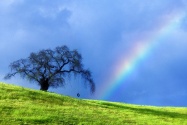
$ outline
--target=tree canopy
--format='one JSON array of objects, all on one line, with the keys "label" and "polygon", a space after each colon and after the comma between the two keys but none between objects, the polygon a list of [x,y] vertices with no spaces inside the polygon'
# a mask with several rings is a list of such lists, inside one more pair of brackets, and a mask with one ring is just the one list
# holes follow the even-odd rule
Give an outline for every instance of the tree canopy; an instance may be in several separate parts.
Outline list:
[{"label": "tree canopy", "polygon": [[6,75],[4,79],[9,79],[17,74],[19,74],[22,78],[26,78],[27,80],[37,82],[40,87],[40,90],[47,91],[49,87],[55,87],[64,86],[65,84],[66,78],[71,76],[72,75],[79,75],[84,79],[86,83],[89,83],[91,93],[95,92],[95,84],[92,78],[91,73],[89,70],[84,69],[82,62],[82,57],[80,53],[76,50],[72,50],[72,51],[66,46],[59,46],[61,47],[57,47],[53,50],[49,49],[42,50],[36,53],[32,52],[28,58],[18,60],[13,62],[9,65],[11,69],[11,72]]}]

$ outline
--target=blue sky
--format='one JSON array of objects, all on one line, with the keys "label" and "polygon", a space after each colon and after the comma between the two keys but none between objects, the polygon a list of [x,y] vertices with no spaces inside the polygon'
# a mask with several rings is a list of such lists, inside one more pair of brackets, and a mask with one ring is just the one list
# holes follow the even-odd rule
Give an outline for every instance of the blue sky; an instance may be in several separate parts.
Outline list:
[{"label": "blue sky", "polygon": [[[137,42],[138,39],[145,38],[149,36],[153,32],[173,14],[179,12],[184,13],[184,17],[180,21],[179,27],[165,38],[163,43],[150,54],[133,72],[129,78],[119,89],[116,93],[111,94],[109,101],[116,101],[129,103],[153,105],[187,106],[186,96],[187,98],[187,48],[187,1],[185,0],[129,0],[78,0],[19,0],[0,0],[0,55],[1,59],[0,70],[0,81],[19,85],[36,89],[40,88],[36,85],[28,82],[17,77],[5,81],[3,78],[5,74],[9,72],[8,65],[12,62],[21,58],[26,58],[32,52],[36,52],[42,49],[53,48],[57,46],[66,45],[72,49],[76,49],[82,54],[85,67],[91,69],[96,85],[96,90],[95,95],[90,95],[89,90],[81,86],[81,81],[78,77],[76,80],[69,80],[66,88],[50,89],[52,91],[71,96],[76,97],[76,93],[80,92],[82,98],[101,99],[97,94],[100,91],[105,91],[101,87],[104,81],[110,77],[117,63],[119,57],[125,57]],[[78,84],[74,88],[74,82]]]}]

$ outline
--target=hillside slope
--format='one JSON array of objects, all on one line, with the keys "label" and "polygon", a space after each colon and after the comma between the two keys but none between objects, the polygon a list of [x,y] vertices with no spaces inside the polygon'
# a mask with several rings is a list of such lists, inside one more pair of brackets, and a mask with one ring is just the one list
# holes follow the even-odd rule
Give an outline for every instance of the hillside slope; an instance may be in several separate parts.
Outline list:
[{"label": "hillside slope", "polygon": [[111,125],[115,124],[116,125],[134,124],[139,125],[139,124],[148,125],[146,124],[155,125],[163,125],[167,124],[178,125],[187,125],[187,108],[164,107],[160,107],[142,106],[119,103],[100,101],[89,100],[85,100],[77,99],[57,94],[53,93],[39,91],[2,83],[0,83],[0,124],[6,125],[29,124],[51,124],[49,125],[56,124],[64,125],[74,124],[78,124],[82,125],[88,124]]}]

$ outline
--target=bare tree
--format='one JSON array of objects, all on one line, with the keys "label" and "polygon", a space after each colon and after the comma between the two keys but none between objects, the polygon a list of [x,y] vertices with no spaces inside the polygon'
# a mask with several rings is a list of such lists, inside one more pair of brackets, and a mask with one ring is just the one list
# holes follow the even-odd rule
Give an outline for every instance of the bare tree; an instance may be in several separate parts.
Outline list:
[{"label": "bare tree", "polygon": [[18,74],[23,78],[25,78],[31,81],[37,82],[40,87],[40,90],[47,91],[49,87],[55,87],[64,86],[66,77],[73,75],[81,75],[82,78],[84,78],[85,82],[89,83],[90,89],[92,93],[95,91],[95,84],[91,76],[91,74],[89,70],[87,70],[83,69],[82,58],[80,54],[79,54],[77,50],[70,51],[68,47],[66,46],[60,46],[62,47],[57,47],[53,50],[50,49],[42,50],[36,53],[31,53],[29,57],[25,59],[21,59],[14,62],[10,64],[11,72],[6,75],[4,79],[9,79],[17,74]]}]

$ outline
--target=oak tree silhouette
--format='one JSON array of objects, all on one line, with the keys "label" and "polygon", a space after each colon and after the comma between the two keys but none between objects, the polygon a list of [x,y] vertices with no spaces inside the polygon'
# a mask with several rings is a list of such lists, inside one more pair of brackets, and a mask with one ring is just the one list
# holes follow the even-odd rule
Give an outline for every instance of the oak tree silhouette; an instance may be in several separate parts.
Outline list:
[{"label": "oak tree silhouette", "polygon": [[95,92],[95,84],[92,78],[91,73],[89,70],[85,70],[83,67],[81,54],[76,50],[72,50],[72,51],[66,46],[59,46],[61,47],[57,47],[53,50],[49,49],[42,50],[36,53],[31,53],[29,57],[25,59],[21,59],[13,62],[10,64],[11,72],[6,75],[4,79],[9,79],[17,74],[19,74],[22,78],[26,78],[27,80],[37,82],[40,87],[40,90],[46,91],[51,87],[55,87],[64,86],[66,77],[69,77],[73,75],[79,75],[84,79],[86,83],[89,83],[91,93]]}]

